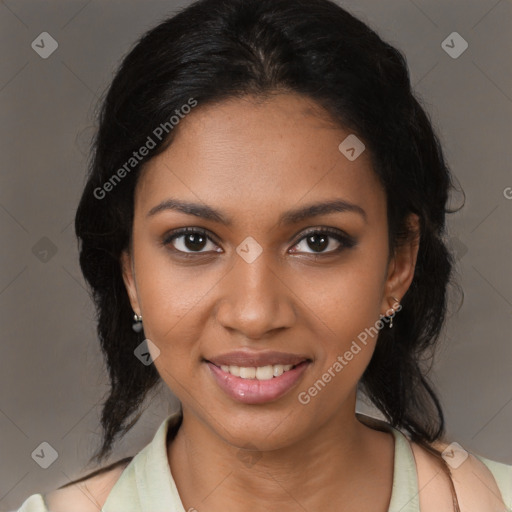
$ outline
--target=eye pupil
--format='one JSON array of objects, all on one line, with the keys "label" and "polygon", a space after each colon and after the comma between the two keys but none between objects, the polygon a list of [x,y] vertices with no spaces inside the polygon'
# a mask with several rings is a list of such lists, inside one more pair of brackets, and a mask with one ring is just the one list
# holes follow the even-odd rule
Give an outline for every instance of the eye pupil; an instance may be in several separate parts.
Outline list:
[{"label": "eye pupil", "polygon": [[207,238],[202,234],[198,233],[192,233],[185,236],[185,244],[187,249],[194,250],[200,250],[204,248],[204,244]]},{"label": "eye pupil", "polygon": [[[311,249],[316,250],[323,251],[328,245],[328,236],[327,236],[320,234],[314,234],[308,237],[308,244],[310,244]],[[319,238],[320,242],[315,244],[314,240]]]},{"label": "eye pupil", "polygon": [[[327,230],[315,230],[302,237],[296,246],[299,246],[305,242],[313,252],[309,254],[319,255],[324,254],[336,254],[347,248],[352,247],[358,243],[345,238],[341,235]],[[180,240],[178,246],[173,249],[179,253],[192,255],[192,253],[201,254],[209,254],[204,252],[205,245],[212,239],[205,232],[189,229],[184,230],[179,230],[167,238],[163,239],[162,244],[165,246],[170,245],[174,246],[174,240]],[[340,247],[336,250],[326,251],[329,244],[330,239],[335,239]],[[305,252],[298,250],[292,252]],[[222,252],[217,250],[213,252]]]}]

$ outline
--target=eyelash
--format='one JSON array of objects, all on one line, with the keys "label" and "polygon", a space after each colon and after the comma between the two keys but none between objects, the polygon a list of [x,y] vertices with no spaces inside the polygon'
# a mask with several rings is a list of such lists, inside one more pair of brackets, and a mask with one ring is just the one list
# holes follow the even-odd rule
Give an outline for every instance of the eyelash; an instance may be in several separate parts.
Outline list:
[{"label": "eyelash", "polygon": [[[337,229],[326,227],[308,229],[293,245],[293,247],[297,245],[309,236],[326,234],[338,241],[341,245],[336,249],[325,252],[319,252],[303,253],[314,256],[326,256],[336,254],[353,247],[357,244],[356,240],[352,237],[345,234],[341,231]],[[187,234],[199,234],[204,236],[210,241],[216,244],[218,243],[209,235],[207,230],[200,228],[195,228],[187,227],[173,231],[165,235],[161,243],[164,247],[168,247],[176,239]],[[206,254],[211,251],[203,252],[194,251],[188,252],[181,251],[173,247],[171,250],[183,257],[194,257],[200,254]]]}]

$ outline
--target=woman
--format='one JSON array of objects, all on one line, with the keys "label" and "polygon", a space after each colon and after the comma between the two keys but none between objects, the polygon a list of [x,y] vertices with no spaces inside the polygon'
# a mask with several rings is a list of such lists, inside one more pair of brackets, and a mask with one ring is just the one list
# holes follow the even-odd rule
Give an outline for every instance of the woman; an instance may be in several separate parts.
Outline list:
[{"label": "woman", "polygon": [[[82,272],[92,289],[98,313],[98,332],[110,374],[111,392],[102,411],[103,443],[95,458],[99,463],[111,452],[114,438],[132,428],[145,395],[162,380],[180,400],[180,410],[163,421],[152,442],[134,457],[122,460],[46,495],[31,495],[19,511],[244,511],[505,511],[512,507],[512,467],[469,454],[461,446],[445,441],[443,412],[421,362],[433,350],[444,322],[453,260],[443,241],[447,200],[453,181],[428,117],[413,95],[404,57],[361,22],[329,0],[201,0],[148,32],[125,58],[104,100],[89,178],[75,218]],[[357,390],[365,394],[386,418],[385,422],[355,413]]]}]

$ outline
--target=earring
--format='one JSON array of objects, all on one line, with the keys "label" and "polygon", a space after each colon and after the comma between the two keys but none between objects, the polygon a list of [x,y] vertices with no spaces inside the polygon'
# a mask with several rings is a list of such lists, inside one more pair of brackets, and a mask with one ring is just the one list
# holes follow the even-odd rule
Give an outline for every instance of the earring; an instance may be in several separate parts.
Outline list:
[{"label": "earring", "polygon": [[132,329],[136,332],[138,333],[142,331],[143,326],[142,325],[142,316],[135,313],[134,315],[134,319],[135,323],[132,324]]},{"label": "earring", "polygon": [[[389,328],[391,329],[393,326],[393,318],[391,315],[390,320]],[[393,300],[394,298],[395,303],[398,303],[399,305],[399,300],[396,298],[392,296]],[[394,312],[395,312],[393,308],[392,307],[393,311]]]}]

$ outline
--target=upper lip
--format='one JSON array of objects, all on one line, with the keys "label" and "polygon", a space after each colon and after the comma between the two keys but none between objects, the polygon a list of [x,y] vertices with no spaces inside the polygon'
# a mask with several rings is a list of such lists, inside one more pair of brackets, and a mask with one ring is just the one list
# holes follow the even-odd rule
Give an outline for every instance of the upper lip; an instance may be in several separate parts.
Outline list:
[{"label": "upper lip", "polygon": [[222,366],[257,367],[280,364],[285,365],[296,365],[309,359],[306,355],[272,351],[249,352],[247,351],[234,351],[206,359],[210,362],[217,366]]}]

